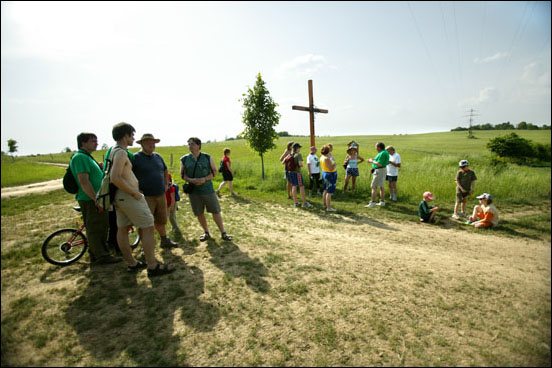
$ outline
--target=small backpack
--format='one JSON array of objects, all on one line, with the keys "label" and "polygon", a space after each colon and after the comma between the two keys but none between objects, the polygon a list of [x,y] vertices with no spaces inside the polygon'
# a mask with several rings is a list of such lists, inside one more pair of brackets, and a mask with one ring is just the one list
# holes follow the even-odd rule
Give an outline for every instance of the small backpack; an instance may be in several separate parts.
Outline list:
[{"label": "small backpack", "polygon": [[179,187],[178,184],[174,183],[172,184],[175,188],[175,201],[180,201]]},{"label": "small backpack", "polygon": [[110,173],[112,166],[112,157],[114,156],[116,149],[123,149],[119,147],[114,147],[111,151],[109,156],[105,160],[105,167],[104,176],[99,190],[96,196],[96,203],[101,207],[105,209],[109,209],[114,201],[114,199],[117,188],[110,180]]},{"label": "small backpack", "polygon": [[294,157],[292,154],[289,154],[284,160],[284,162],[285,170],[289,172],[294,172],[296,168]]},{"label": "small backpack", "polygon": [[221,159],[219,166],[218,171],[221,172],[224,170],[225,170],[226,166],[224,163],[225,162]]},{"label": "small backpack", "polygon": [[78,183],[77,182],[71,170],[71,168],[69,164],[63,177],[63,186],[66,191],[71,194],[77,194],[79,189]]}]

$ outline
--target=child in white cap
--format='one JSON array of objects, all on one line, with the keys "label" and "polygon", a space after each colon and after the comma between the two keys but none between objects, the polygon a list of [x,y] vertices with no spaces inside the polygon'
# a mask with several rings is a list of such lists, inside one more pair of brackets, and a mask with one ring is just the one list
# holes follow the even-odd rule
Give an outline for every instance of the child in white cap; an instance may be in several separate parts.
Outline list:
[{"label": "child in white cap", "polygon": [[473,211],[473,215],[469,217],[468,221],[465,223],[478,228],[480,227],[485,228],[496,226],[498,225],[499,216],[498,211],[492,202],[493,202],[493,198],[491,194],[483,193],[482,195],[475,197],[480,201],[480,205],[476,205]]},{"label": "child in white cap", "polygon": [[438,217],[437,218],[436,213],[440,208],[436,206],[429,206],[428,202],[434,200],[434,195],[428,191],[423,193],[423,200],[420,202],[418,212],[420,219],[420,221],[430,223],[434,223]]}]

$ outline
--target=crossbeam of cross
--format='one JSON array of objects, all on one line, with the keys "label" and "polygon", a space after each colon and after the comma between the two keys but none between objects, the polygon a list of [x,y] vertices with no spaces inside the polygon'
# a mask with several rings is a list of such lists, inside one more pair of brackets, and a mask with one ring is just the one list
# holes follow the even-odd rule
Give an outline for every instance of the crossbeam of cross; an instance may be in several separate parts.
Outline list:
[{"label": "crossbeam of cross", "polygon": [[292,110],[308,111],[310,116],[310,140],[311,146],[315,146],[315,141],[314,118],[314,113],[328,113],[328,110],[315,108],[313,102],[313,93],[312,80],[308,80],[309,103],[309,107],[297,106],[296,105],[292,106]]}]

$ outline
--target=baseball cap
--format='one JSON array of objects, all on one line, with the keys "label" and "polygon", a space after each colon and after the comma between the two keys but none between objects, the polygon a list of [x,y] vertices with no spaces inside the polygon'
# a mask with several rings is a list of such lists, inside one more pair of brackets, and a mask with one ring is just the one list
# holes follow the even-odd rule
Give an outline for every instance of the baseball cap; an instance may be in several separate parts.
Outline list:
[{"label": "baseball cap", "polygon": [[459,167],[462,168],[468,166],[469,166],[469,164],[468,160],[461,160],[459,163]]},{"label": "baseball cap", "polygon": [[301,148],[302,146],[298,143],[294,143],[293,146],[293,148]]},{"label": "baseball cap", "polygon": [[431,192],[427,191],[425,193],[424,191],[423,197],[432,200],[434,199],[434,195]]},{"label": "baseball cap", "polygon": [[493,199],[492,195],[487,193],[485,193],[481,194],[482,195],[475,197],[478,199],[482,199],[491,200]]}]

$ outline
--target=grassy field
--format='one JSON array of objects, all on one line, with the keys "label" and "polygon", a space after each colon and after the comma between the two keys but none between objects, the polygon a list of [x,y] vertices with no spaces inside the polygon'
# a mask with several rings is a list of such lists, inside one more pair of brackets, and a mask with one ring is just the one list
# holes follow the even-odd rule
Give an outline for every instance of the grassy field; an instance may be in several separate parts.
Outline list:
[{"label": "grassy field", "polygon": [[[47,235],[58,228],[74,226],[79,216],[70,208],[76,201],[64,191],[2,200],[2,365],[9,366],[481,366],[550,366],[551,315],[550,190],[550,168],[533,168],[510,165],[493,169],[485,143],[501,132],[475,132],[477,139],[467,140],[464,132],[359,138],[361,156],[373,158],[375,141],[394,145],[404,161],[398,182],[399,202],[371,211],[363,207],[369,197],[368,166],[362,166],[358,193],[336,193],[337,214],[324,214],[319,197],[308,198],[315,206],[310,210],[295,209],[286,197],[282,166],[277,161],[288,139],[279,140],[277,149],[265,155],[266,181],[260,180],[260,160],[240,141],[205,144],[202,151],[211,153],[218,164],[224,146],[231,148],[238,197],[224,196],[221,202],[226,229],[235,237],[234,242],[222,242],[218,237],[204,244],[197,240],[202,231],[183,197],[177,217],[184,236],[179,247],[171,250],[156,248],[158,259],[174,264],[178,270],[164,278],[148,280],[146,273],[128,274],[122,264],[90,267],[87,255],[78,263],[62,269],[48,264],[40,256],[40,246]],[[479,177],[475,192],[492,192],[501,215],[501,226],[490,231],[479,231],[445,219],[436,226],[419,224],[416,211],[422,191],[432,190],[446,217],[454,207],[454,178],[457,162],[466,157]],[[178,173],[178,158],[187,152],[185,147],[159,147],[168,165],[173,154],[172,174]],[[345,158],[344,147],[351,137],[331,137],[337,159]],[[550,132],[528,131],[524,137],[540,143],[550,143]],[[38,165],[35,158],[19,158],[28,165]],[[343,184],[343,170],[340,166],[338,188]],[[214,223],[208,218],[212,233],[216,234]],[[52,155],[59,162],[69,157]],[[307,137],[298,139],[306,148]],[[326,138],[317,138],[319,146]]]}]

